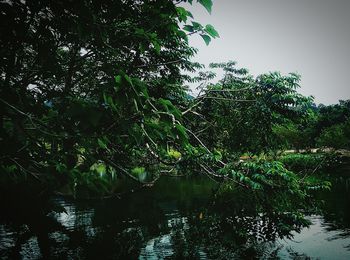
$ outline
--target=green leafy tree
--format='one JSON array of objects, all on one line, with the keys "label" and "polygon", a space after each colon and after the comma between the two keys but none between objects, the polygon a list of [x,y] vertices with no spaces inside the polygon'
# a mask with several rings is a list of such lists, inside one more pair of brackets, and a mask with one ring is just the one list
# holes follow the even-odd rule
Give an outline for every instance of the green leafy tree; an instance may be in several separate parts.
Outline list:
[{"label": "green leafy tree", "polygon": [[329,147],[337,149],[342,148],[348,148],[349,146],[350,140],[348,136],[344,133],[344,126],[346,125],[339,124],[338,125],[334,125],[326,128],[322,131],[320,135],[317,139],[317,142],[318,146],[325,147]]},{"label": "green leafy tree", "polygon": [[205,122],[200,120],[194,128],[199,128],[199,132],[209,147],[217,148],[223,147],[230,153],[235,152],[242,153],[247,152],[258,153],[267,151],[276,147],[276,137],[274,131],[274,127],[289,120],[298,119],[302,116],[307,113],[307,109],[312,99],[301,95],[296,91],[299,87],[300,76],[296,74],[291,74],[284,76],[278,73],[270,73],[261,75],[255,78],[245,69],[237,68],[235,62],[230,62],[226,63],[211,64],[211,68],[219,68],[224,70],[224,78],[215,84],[209,84],[204,88],[198,98],[193,101],[197,109],[196,111],[205,118]]},{"label": "green leafy tree", "polygon": [[[164,173],[172,173],[178,170],[203,173],[217,181],[225,181],[250,189],[270,189],[295,191],[300,190],[301,194],[305,184],[295,185],[297,177],[278,165],[279,174],[269,175],[269,162],[257,162],[252,166],[245,166],[237,170],[235,153],[250,152],[257,153],[266,151],[274,146],[273,125],[302,114],[310,100],[297,93],[300,77],[294,73],[284,77],[278,73],[270,73],[254,78],[244,69],[237,69],[234,62],[212,64],[211,68],[222,68],[226,74],[218,84],[203,85],[202,94],[193,99],[189,98],[186,84],[191,78],[182,72],[193,72],[202,66],[190,60],[196,51],[188,43],[188,35],[199,34],[208,45],[211,38],[219,37],[218,32],[210,25],[202,25],[193,20],[192,14],[179,5],[185,1],[156,0],[124,1],[24,1],[14,0],[0,3],[1,9],[1,82],[0,116],[1,134],[1,182],[6,188],[8,183],[21,182],[25,188],[30,180],[36,181],[47,191],[68,187],[73,194],[88,195],[91,190],[98,194],[110,195],[115,189],[114,183],[123,175],[142,185],[151,185]],[[211,0],[198,0],[210,13],[212,4]],[[199,73],[199,79],[210,80],[214,73]],[[266,179],[250,176],[255,171]]]},{"label": "green leafy tree", "polygon": [[322,105],[317,106],[313,104],[307,110],[307,112],[304,117],[300,118],[299,120],[289,121],[275,126],[274,130],[279,139],[279,141],[283,147],[288,149],[292,148],[299,149],[305,149],[315,147],[324,147],[343,148],[347,149],[349,147],[350,137],[348,133],[349,125],[349,101],[344,101],[340,100],[338,104],[326,106],[321,104]]},{"label": "green leafy tree", "polygon": [[[58,186],[70,182],[75,186],[89,178],[96,179],[96,170],[92,166],[99,161],[106,165],[105,177],[109,180],[116,174],[130,176],[134,167],[157,168],[158,163],[171,164],[175,161],[167,155],[170,148],[179,149],[188,142],[186,132],[182,124],[181,108],[186,104],[186,88],[183,83],[186,78],[180,70],[192,71],[200,65],[189,61],[196,51],[188,45],[187,23],[193,15],[177,4],[169,0],[119,1],[17,1],[1,2],[1,97],[0,101],[1,147],[1,167],[11,176],[34,178],[40,180],[53,177],[59,180]],[[219,36],[211,25],[203,26],[193,21],[196,25],[196,32],[206,39]],[[198,1],[210,12],[212,1]]]}]

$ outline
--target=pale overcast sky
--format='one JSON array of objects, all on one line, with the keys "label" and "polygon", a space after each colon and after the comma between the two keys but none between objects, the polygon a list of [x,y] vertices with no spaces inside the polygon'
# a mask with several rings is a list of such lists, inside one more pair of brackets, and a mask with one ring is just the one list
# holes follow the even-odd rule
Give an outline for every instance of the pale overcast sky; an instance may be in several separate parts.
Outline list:
[{"label": "pale overcast sky", "polygon": [[199,49],[195,60],[207,65],[211,62],[219,62],[231,60],[237,61],[239,66],[248,68],[251,73],[255,75],[271,71],[279,71],[283,73],[298,72],[302,77],[300,92],[305,95],[314,95],[316,103],[330,104],[337,103],[339,99],[350,99],[350,0],[213,0],[213,7],[211,16],[200,4],[194,2],[193,6],[186,7],[194,16],[195,20],[203,24],[212,24],[220,34],[220,38],[212,41],[207,47],[199,35],[193,35],[190,39],[190,44]]}]

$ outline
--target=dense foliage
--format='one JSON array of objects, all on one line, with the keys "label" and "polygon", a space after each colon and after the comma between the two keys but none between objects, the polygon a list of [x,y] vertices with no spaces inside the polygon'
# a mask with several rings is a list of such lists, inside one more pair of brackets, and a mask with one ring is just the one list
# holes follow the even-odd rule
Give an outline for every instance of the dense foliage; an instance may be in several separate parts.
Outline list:
[{"label": "dense foliage", "polygon": [[[195,104],[197,107],[196,112],[203,116],[200,120],[191,120],[197,124],[193,126],[210,147],[215,148],[223,148],[230,153],[235,152],[242,153],[246,152],[257,153],[266,152],[277,147],[276,137],[273,131],[275,126],[288,120],[293,121],[297,120],[307,114],[308,107],[312,100],[311,97],[304,97],[296,91],[299,87],[300,76],[296,74],[292,73],[286,76],[276,72],[260,75],[255,78],[249,74],[247,69],[237,68],[235,62],[226,62],[228,63],[210,64],[210,67],[214,69],[222,69],[224,72],[224,77],[217,83],[208,83],[201,87],[202,93],[193,102],[202,101]],[[206,73],[206,79],[210,79],[211,73]]]},{"label": "dense foliage", "polygon": [[[331,183],[309,176],[329,162],[315,156],[288,155],[275,162],[277,153],[284,149],[320,147],[350,148],[350,101],[343,101],[333,106],[314,106],[312,97],[306,97],[298,93],[300,76],[294,73],[286,75],[274,72],[253,76],[246,69],[237,67],[236,62],[212,63],[206,72],[204,66],[191,60],[197,51],[189,45],[188,37],[201,37],[207,45],[219,35],[212,25],[200,25],[184,6],[197,2],[211,13],[212,0],[172,0],[74,1],[66,0],[28,1],[12,0],[1,2],[0,77],[0,202],[7,209],[5,217],[16,223],[24,223],[29,227],[15,245],[20,248],[26,237],[36,233],[42,251],[47,246],[49,232],[61,232],[67,241],[73,241],[76,234],[67,230],[50,214],[62,210],[54,207],[47,198],[54,194],[92,199],[115,197],[123,201],[123,195],[155,184],[162,175],[178,177],[204,175],[218,185],[212,206],[201,210],[198,216],[188,216],[189,226],[187,231],[175,235],[170,239],[190,242],[195,237],[201,246],[207,248],[213,258],[221,257],[222,252],[232,251],[235,257],[249,256],[250,247],[262,240],[267,241],[290,236],[292,230],[299,230],[308,224],[301,213],[314,205],[310,190],[329,189]],[[106,244],[117,250],[115,257],[125,258],[130,251],[136,256],[134,235],[142,242],[143,232],[123,232],[127,220],[122,218],[112,222],[120,232],[117,239],[106,239]],[[84,246],[86,251],[104,248],[93,242],[116,230],[106,227],[93,234]],[[239,238],[240,244],[229,243],[222,248],[216,242],[223,237],[232,242],[233,237]],[[74,243],[67,242],[67,247],[79,256],[80,252]],[[190,84],[198,84],[198,93],[194,97],[189,88]],[[122,241],[129,238],[131,249],[120,248]],[[216,70],[224,70],[223,78],[215,82]],[[188,243],[182,251],[191,258],[191,248]],[[140,206],[159,213],[152,203]],[[236,196],[238,207],[227,206]],[[51,252],[42,252],[44,259]],[[126,201],[137,205],[142,202]],[[210,237],[206,232],[210,228]]]},{"label": "dense foliage", "polygon": [[[129,174],[133,168],[153,165],[167,159],[169,147],[182,144],[187,141],[180,110],[186,94],[181,70],[192,71],[197,66],[188,60],[196,51],[188,45],[186,32],[180,27],[180,23],[192,15],[183,8],[176,6],[172,1],[159,1],[108,1],[81,2],[61,1],[29,2],[13,1],[1,3],[1,36],[1,162],[2,170],[12,177],[24,176],[42,181],[49,177],[58,180],[57,187],[69,183],[75,185],[85,181],[88,175],[96,176],[96,163],[103,162],[109,179],[113,179],[116,174]],[[203,37],[217,36],[216,30],[208,26],[199,30]],[[210,10],[211,5],[204,1],[204,6]]]},{"label": "dense foliage", "polygon": [[[238,163],[238,157],[243,153],[258,154],[276,150],[280,146],[276,139],[276,127],[289,122],[303,122],[310,113],[311,98],[302,96],[297,91],[301,77],[296,74],[282,75],[276,72],[253,77],[246,69],[237,68],[235,62],[210,64],[211,69],[223,69],[224,78],[216,83],[211,83],[215,72],[198,72],[198,77],[192,78],[185,74],[204,67],[190,61],[196,50],[188,44],[188,36],[199,34],[208,45],[212,38],[220,37],[212,25],[202,25],[194,21],[192,14],[179,4],[193,1],[145,0],[140,1],[97,1],[89,2],[53,1],[37,2],[10,1],[1,3],[1,55],[1,183],[5,186],[9,183],[25,184],[30,182],[39,184],[39,190],[60,190],[70,194],[87,196],[92,193],[110,195],[117,191],[119,178],[129,178],[142,185],[151,185],[163,174],[177,175],[201,172],[218,181],[229,181],[236,185],[255,190],[281,190],[302,195],[307,185],[281,164],[261,159],[244,164]],[[196,98],[189,95],[187,81],[200,83],[200,92]],[[327,129],[320,134],[320,143],[339,133],[337,129]],[[212,1],[198,0],[210,13]]]},{"label": "dense foliage", "polygon": [[277,125],[274,129],[275,134],[278,136],[281,146],[287,148],[301,149],[318,148],[350,149],[350,100],[341,100],[338,104],[326,106],[321,104],[317,106],[313,105],[310,106],[308,114],[304,119],[297,122],[292,122],[288,121],[283,124]]}]

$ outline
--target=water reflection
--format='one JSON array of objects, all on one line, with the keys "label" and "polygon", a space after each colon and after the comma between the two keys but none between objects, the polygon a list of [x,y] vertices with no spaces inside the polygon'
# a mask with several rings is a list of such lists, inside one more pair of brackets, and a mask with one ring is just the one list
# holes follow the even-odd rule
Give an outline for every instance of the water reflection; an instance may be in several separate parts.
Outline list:
[{"label": "water reflection", "polygon": [[342,236],[342,230],[329,230],[329,224],[321,215],[314,215],[307,218],[312,222],[311,226],[300,233],[295,233],[292,240],[285,240],[279,241],[283,246],[278,255],[282,258],[292,255],[293,256],[308,256],[314,259],[342,259],[347,260],[350,256],[350,252],[347,247],[350,243],[350,235]]},{"label": "water reflection", "polygon": [[301,256],[305,257],[305,253],[313,259],[350,259],[350,174],[350,170],[348,166],[329,173],[328,177],[332,182],[332,192],[321,192],[317,195],[318,199],[323,201],[320,214],[316,215],[311,215],[307,217],[312,223],[309,228],[303,230],[299,233],[293,233],[293,240],[280,241],[283,246],[283,248],[279,254],[280,258],[284,258],[288,255]]},{"label": "water reflection", "polygon": [[[6,204],[7,213],[2,214],[0,228],[0,258],[5,259],[21,258],[26,259],[100,259],[255,259],[286,258],[307,259],[307,257],[319,257],[326,258],[331,256],[335,259],[350,258],[349,248],[350,240],[349,177],[335,178],[332,192],[316,194],[324,201],[321,215],[312,215],[305,220],[292,212],[276,212],[261,205],[255,196],[237,190],[219,199],[213,200],[213,196],[217,190],[217,185],[206,179],[186,179],[162,178],[154,188],[133,194],[122,199],[115,199],[96,201],[85,201],[75,202],[58,198],[54,202],[62,206],[64,211],[55,213],[44,210],[41,202],[30,206],[29,201],[15,207],[11,201]],[[309,222],[313,224],[309,228],[305,228]],[[16,219],[12,213],[16,213]]]}]

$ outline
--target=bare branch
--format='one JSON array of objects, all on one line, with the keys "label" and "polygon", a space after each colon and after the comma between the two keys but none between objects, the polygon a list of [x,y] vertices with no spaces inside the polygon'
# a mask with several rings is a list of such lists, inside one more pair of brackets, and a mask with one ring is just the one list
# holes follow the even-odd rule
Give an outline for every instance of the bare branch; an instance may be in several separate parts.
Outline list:
[{"label": "bare branch", "polygon": [[[200,164],[200,166],[206,173],[207,174],[212,177],[222,179],[231,181],[245,188],[249,188],[248,186],[240,182],[228,177],[227,175],[221,175],[217,174],[210,170],[206,167],[204,165]],[[214,180],[217,182],[215,179]]]},{"label": "bare branch", "polygon": [[162,63],[154,64],[146,64],[133,67],[135,68],[141,68],[156,67],[168,65],[178,63],[185,60],[182,59],[180,59],[176,60]]},{"label": "bare branch", "polygon": [[249,90],[254,90],[250,87],[246,87],[248,88],[234,89],[211,89],[205,90],[208,92],[239,92]]},{"label": "bare branch", "polygon": [[40,181],[39,176],[38,178],[37,173],[32,172],[23,167],[23,166],[14,159],[10,158],[10,160],[14,162],[22,171],[28,173],[33,177],[39,181]]},{"label": "bare branch", "polygon": [[207,96],[202,97],[205,99],[223,100],[226,101],[241,102],[256,102],[257,100],[255,99],[251,100],[237,99],[225,98],[219,97]]},{"label": "bare branch", "polygon": [[182,115],[184,115],[191,111],[192,109],[196,107],[201,103],[202,103],[203,100],[201,100],[199,101],[183,112],[182,111]]}]

